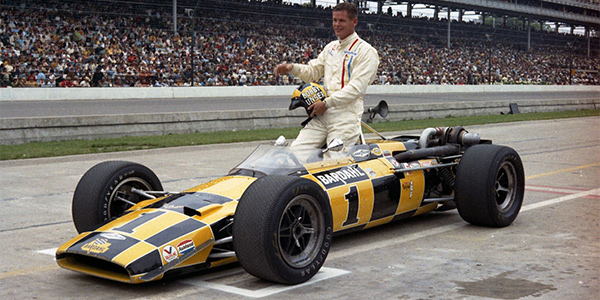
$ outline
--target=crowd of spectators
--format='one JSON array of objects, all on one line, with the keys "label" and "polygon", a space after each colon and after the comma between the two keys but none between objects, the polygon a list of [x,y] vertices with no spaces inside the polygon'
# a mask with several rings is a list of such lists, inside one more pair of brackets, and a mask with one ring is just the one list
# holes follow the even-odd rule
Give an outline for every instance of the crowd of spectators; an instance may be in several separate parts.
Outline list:
[{"label": "crowd of spectators", "polygon": [[[289,75],[276,78],[271,73],[277,61],[304,62],[315,57],[327,42],[334,38],[330,25],[331,11],[327,8],[313,8],[269,2],[233,0],[227,1],[180,1],[177,33],[172,30],[171,6],[163,1],[118,1],[112,0],[90,1],[32,1],[0,0],[0,86],[24,87],[151,86],[191,86],[274,85],[300,84],[299,79]],[[600,56],[596,48],[590,56],[586,54],[587,39],[580,37],[549,32],[533,32],[533,50],[523,49],[525,34],[517,28],[491,28],[480,24],[454,22],[450,49],[446,44],[447,21],[382,15],[362,15],[357,32],[378,50],[381,61],[375,84],[479,84],[490,83],[521,84],[599,84]],[[193,7],[200,2],[202,7]]]}]

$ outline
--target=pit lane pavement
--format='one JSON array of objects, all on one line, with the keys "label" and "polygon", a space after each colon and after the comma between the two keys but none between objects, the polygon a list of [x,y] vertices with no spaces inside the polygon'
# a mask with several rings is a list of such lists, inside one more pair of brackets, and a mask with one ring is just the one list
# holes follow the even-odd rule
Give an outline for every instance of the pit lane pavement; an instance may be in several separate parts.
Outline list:
[{"label": "pit lane pavement", "polygon": [[96,162],[112,159],[132,160],[145,164],[156,171],[168,190],[180,190],[225,173],[249,153],[258,143],[203,146],[55,158],[0,162],[1,180],[0,238],[4,246],[0,251],[0,298],[32,298],[55,299],[74,298],[103,299],[110,297],[133,299],[187,299],[191,297],[215,297],[229,299],[252,297],[301,299],[310,298],[346,299],[379,298],[413,299],[418,298],[480,298],[509,299],[542,297],[549,299],[592,299],[600,297],[600,229],[600,117],[478,126],[469,126],[469,130],[518,150],[524,162],[527,180],[524,208],[513,225],[502,229],[491,229],[472,226],[461,220],[456,211],[434,213],[356,233],[335,238],[323,272],[325,279],[316,278],[301,286],[282,287],[255,279],[235,265],[224,269],[178,279],[134,286],[111,282],[59,269],[50,256],[37,251],[54,248],[75,235],[70,216],[70,198],[79,177]]}]

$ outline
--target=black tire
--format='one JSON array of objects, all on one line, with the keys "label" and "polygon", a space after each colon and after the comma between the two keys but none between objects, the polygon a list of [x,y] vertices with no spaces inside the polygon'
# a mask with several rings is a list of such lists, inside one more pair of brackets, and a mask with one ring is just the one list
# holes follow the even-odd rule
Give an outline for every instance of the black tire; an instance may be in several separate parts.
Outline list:
[{"label": "black tire", "polygon": [[[163,189],[160,181],[153,171],[146,167],[136,163],[124,161],[108,161],[97,164],[86,172],[80,180],[75,190],[72,203],[72,214],[74,223],[76,228],[79,233],[93,230],[113,219],[121,215],[134,203],[148,199],[131,192],[132,188],[144,190],[154,190],[159,191]],[[124,202],[118,198],[124,198],[131,203]]]},{"label": "black tire", "polygon": [[323,264],[328,254],[332,238],[332,217],[328,197],[319,185],[309,179],[284,176],[264,176],[251,184],[241,197],[234,216],[233,229],[233,245],[239,262],[247,272],[261,279],[284,284],[297,284],[307,281],[317,273]]},{"label": "black tire", "polygon": [[525,181],[523,164],[517,152],[513,149],[505,146],[493,145],[475,145],[467,150],[460,161],[457,170],[455,189],[456,202],[458,211],[462,219],[474,225],[497,227],[504,227],[510,225],[516,218],[523,202]]}]

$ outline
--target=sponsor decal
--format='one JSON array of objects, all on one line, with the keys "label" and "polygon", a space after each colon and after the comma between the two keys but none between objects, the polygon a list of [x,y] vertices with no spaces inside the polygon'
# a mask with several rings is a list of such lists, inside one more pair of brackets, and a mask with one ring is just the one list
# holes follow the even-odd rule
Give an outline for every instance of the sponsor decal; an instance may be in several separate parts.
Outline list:
[{"label": "sponsor decal", "polygon": [[178,254],[177,249],[174,247],[170,245],[163,247],[162,254],[165,261],[170,262],[177,258]]},{"label": "sponsor decal", "polygon": [[109,250],[111,243],[109,243],[107,239],[98,238],[86,244],[85,244],[80,248],[88,253],[87,254],[93,253],[100,254],[98,253],[103,253]]},{"label": "sponsor decal", "polygon": [[402,187],[405,191],[406,190],[410,188],[410,182],[404,182],[402,183]]},{"label": "sponsor decal", "polygon": [[68,248],[68,251],[72,253],[77,253],[86,255],[96,255],[101,256],[106,259],[111,259],[122,252],[140,242],[140,240],[110,231],[105,232],[94,232],[83,238]]},{"label": "sponsor decal", "polygon": [[[430,166],[434,165],[436,164],[431,161],[427,161],[425,162],[421,162],[421,166],[424,167],[432,167]],[[426,169],[427,172],[431,171],[429,170],[431,169]]]},{"label": "sponsor decal", "polygon": [[175,205],[168,203],[167,203],[162,206],[163,210],[164,209],[172,210],[183,209],[183,205]]},{"label": "sponsor decal", "polygon": [[351,165],[322,172],[313,174],[327,189],[335,187],[365,180],[368,180],[369,178],[361,168],[356,165]]},{"label": "sponsor decal", "polygon": [[424,161],[426,162],[421,162],[421,166],[425,167],[429,167],[432,166],[432,161]]},{"label": "sponsor decal", "polygon": [[[421,167],[426,168],[434,165],[436,164],[431,161],[419,161],[420,168]],[[432,170],[430,169],[425,169],[424,172],[429,172]]]},{"label": "sponsor decal", "polygon": [[409,190],[409,199],[412,199],[414,187],[414,184],[412,180],[409,181],[411,182],[403,182],[402,185],[402,189],[405,190]]},{"label": "sponsor decal", "polygon": [[[422,166],[417,162],[412,162],[410,163],[400,163],[401,169],[410,169],[419,168]],[[412,173],[412,171],[405,171],[406,175],[411,175]]]},{"label": "sponsor decal", "polygon": [[374,178],[375,176],[376,178],[376,173],[373,169],[367,168],[365,170],[369,176]]},{"label": "sponsor decal", "polygon": [[392,164],[395,169],[399,169],[401,166],[399,162],[394,158],[389,150],[384,150],[383,153],[384,157]]},{"label": "sponsor decal", "polygon": [[382,152],[380,148],[376,147],[377,148],[373,148],[371,151],[373,155],[377,156],[381,156],[382,154]]},{"label": "sponsor decal", "polygon": [[192,240],[185,240],[181,242],[177,245],[178,252],[179,250],[180,255],[183,255],[193,250],[194,248],[194,244]]},{"label": "sponsor decal", "polygon": [[369,151],[368,149],[361,149],[354,151],[352,154],[353,157],[359,158],[363,158],[368,157],[370,152]]},{"label": "sponsor decal", "polygon": [[[404,168],[406,169],[410,169],[422,167],[421,166],[418,162],[413,162],[411,163],[403,163]],[[411,175],[412,173],[412,171],[410,171],[405,173],[408,175]]]},{"label": "sponsor decal", "polygon": [[99,235],[105,238],[112,240],[123,240],[127,239],[123,236],[119,234],[115,233],[105,232],[106,233],[102,233]]}]

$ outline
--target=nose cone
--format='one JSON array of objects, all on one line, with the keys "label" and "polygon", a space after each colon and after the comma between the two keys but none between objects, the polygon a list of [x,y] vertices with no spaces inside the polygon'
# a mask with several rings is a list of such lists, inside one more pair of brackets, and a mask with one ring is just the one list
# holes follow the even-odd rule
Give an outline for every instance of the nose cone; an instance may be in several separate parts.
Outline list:
[{"label": "nose cone", "polygon": [[58,249],[56,256],[58,264],[66,268],[101,277],[127,282],[147,281],[160,278],[162,274],[187,259],[195,255],[194,261],[206,261],[210,249],[214,241],[212,231],[208,225],[194,218],[176,212],[163,210],[143,210],[133,212],[102,227],[96,231],[82,234]]}]

